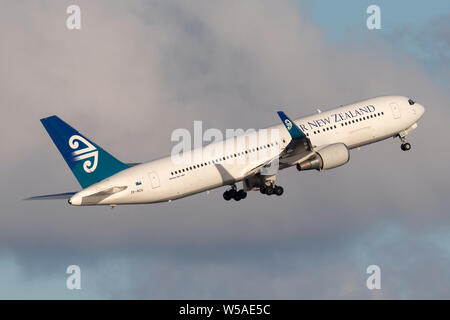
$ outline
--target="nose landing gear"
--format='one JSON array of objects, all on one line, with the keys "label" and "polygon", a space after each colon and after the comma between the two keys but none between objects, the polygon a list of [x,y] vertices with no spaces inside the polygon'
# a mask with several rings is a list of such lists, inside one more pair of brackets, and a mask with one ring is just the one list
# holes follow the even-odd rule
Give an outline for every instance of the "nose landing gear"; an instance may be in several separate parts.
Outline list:
[{"label": "nose landing gear", "polygon": [[401,146],[401,150],[404,151],[409,151],[411,148],[411,144],[407,142],[406,143],[406,139],[407,133],[403,131],[404,132],[400,132],[398,135],[402,143]]},{"label": "nose landing gear", "polygon": [[411,148],[411,144],[409,143],[405,143],[401,144],[401,150],[405,151],[409,151]]}]

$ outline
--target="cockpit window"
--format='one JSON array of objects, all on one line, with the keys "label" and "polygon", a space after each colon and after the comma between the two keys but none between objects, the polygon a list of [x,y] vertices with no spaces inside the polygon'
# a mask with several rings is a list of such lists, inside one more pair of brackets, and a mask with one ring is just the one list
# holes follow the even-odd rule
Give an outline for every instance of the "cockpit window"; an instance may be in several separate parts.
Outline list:
[{"label": "cockpit window", "polygon": [[408,100],[408,101],[410,105],[414,105],[415,103],[416,102],[411,99]]}]

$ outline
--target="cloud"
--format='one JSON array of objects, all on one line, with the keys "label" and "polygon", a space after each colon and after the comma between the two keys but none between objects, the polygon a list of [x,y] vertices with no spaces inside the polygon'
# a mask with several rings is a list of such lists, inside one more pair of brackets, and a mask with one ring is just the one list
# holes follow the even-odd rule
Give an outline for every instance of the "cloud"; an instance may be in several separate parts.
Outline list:
[{"label": "cloud", "polygon": [[426,65],[432,76],[444,84],[448,86],[450,79],[450,67],[449,69],[450,57],[449,51],[450,47],[450,24],[449,20],[450,16],[448,13],[444,13],[425,24],[417,26],[405,25],[396,27],[388,39],[397,46],[402,47],[418,56],[422,62]]},{"label": "cloud", "polygon": [[[0,37],[7,45],[0,52],[0,101],[7,120],[2,124],[0,141],[4,156],[1,170],[2,200],[1,247],[16,256],[25,273],[52,274],[76,258],[96,274],[95,279],[107,297],[231,297],[241,287],[245,297],[370,297],[365,288],[354,291],[364,279],[365,266],[355,267],[357,256],[350,248],[381,222],[400,224],[407,234],[426,234],[437,226],[448,225],[448,163],[449,151],[435,141],[448,135],[447,91],[430,78],[424,68],[405,53],[394,52],[389,44],[375,34],[361,43],[326,43],[318,27],[299,13],[291,2],[250,1],[182,2],[150,1],[79,1],[82,12],[82,31],[68,31],[65,27],[67,2],[36,1],[32,3],[6,2],[0,18],[5,27],[0,30]],[[329,172],[299,174],[292,168],[280,172],[278,183],[285,187],[285,195],[279,199],[251,193],[246,201],[226,203],[221,199],[221,189],[168,204],[106,208],[73,208],[62,202],[24,202],[19,200],[30,195],[75,190],[79,188],[38,121],[43,116],[57,114],[123,161],[142,161],[170,154],[172,130],[181,127],[191,128],[194,120],[204,120],[204,127],[231,128],[264,127],[277,122],[275,111],[280,104],[292,118],[310,114],[318,107],[324,109],[385,93],[412,96],[425,105],[426,114],[411,138],[413,152],[401,153],[398,141],[390,140],[353,151],[349,165]],[[108,262],[127,265],[126,284],[110,284],[101,275],[101,267]],[[161,295],[147,291],[155,279],[141,275],[148,266],[155,269]],[[275,260],[284,261],[296,267],[283,274]],[[190,292],[179,291],[185,278],[193,278]],[[429,258],[438,261],[443,253],[436,249]],[[407,251],[415,250],[409,245],[412,238],[405,235]],[[393,261],[395,257],[381,256],[381,261]],[[446,292],[427,288],[437,296]],[[412,284],[404,289],[412,293],[415,288]],[[420,247],[420,255],[427,252],[427,247]],[[392,296],[401,296],[394,289]]]}]

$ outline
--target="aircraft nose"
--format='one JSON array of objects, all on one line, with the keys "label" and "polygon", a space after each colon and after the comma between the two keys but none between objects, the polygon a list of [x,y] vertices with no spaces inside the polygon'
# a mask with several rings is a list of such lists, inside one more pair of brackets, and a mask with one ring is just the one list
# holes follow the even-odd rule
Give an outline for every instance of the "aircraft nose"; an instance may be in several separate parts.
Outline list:
[{"label": "aircraft nose", "polygon": [[420,104],[416,104],[416,111],[420,118],[421,116],[422,118],[422,114],[423,115],[425,111],[424,107]]}]

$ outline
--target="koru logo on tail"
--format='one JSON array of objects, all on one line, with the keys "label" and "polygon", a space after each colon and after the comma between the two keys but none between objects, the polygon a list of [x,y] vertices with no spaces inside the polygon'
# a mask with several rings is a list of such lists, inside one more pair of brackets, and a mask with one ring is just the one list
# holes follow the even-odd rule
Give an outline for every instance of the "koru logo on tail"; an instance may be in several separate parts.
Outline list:
[{"label": "koru logo on tail", "polygon": [[[84,159],[93,158],[93,164],[91,160],[84,161],[83,166],[84,171],[88,173],[94,172],[97,166],[98,162],[98,151],[95,146],[94,146],[88,141],[84,138],[78,135],[72,135],[69,140],[69,144],[70,148],[75,149],[72,153],[75,161],[84,160]],[[83,148],[80,148],[80,144],[79,142],[83,143],[87,147]]]},{"label": "koru logo on tail", "polygon": [[290,120],[289,119],[285,119],[285,121],[284,121],[286,126],[288,130],[291,130],[292,126],[292,124]]}]

